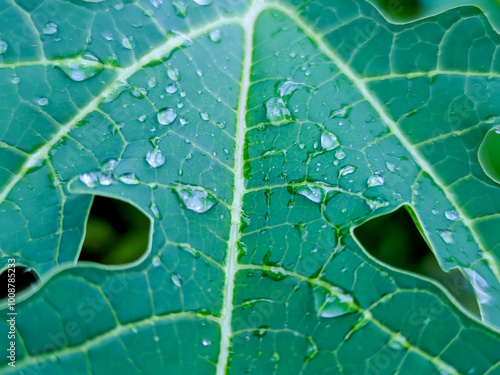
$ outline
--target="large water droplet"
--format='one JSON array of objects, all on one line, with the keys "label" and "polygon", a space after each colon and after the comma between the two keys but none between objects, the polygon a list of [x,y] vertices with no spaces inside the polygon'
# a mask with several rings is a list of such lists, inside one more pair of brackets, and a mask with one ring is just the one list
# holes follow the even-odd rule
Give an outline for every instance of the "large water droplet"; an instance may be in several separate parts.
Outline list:
[{"label": "large water droplet", "polygon": [[354,305],[352,296],[347,294],[338,293],[333,293],[321,287],[315,287],[313,290],[314,303],[315,309],[319,316],[323,318],[336,318],[347,314],[356,312],[357,310]]},{"label": "large water droplet", "polygon": [[459,216],[457,212],[453,210],[448,210],[450,211],[445,211],[445,217],[449,220],[453,221],[457,221],[459,220]]},{"label": "large water droplet", "polygon": [[97,184],[97,179],[98,181],[97,175],[94,173],[83,173],[85,174],[80,175],[79,179],[88,187],[90,188],[94,188]]},{"label": "large water droplet", "polygon": [[286,80],[278,83],[276,89],[277,93],[282,97],[290,96],[293,92],[301,88],[305,87],[305,84],[302,83],[298,83],[290,80]]},{"label": "large water droplet", "polygon": [[166,87],[166,91],[167,93],[172,94],[178,91],[178,89],[176,85],[175,84],[171,84]]},{"label": "large water droplet", "polygon": [[6,41],[0,40],[0,55],[5,53],[7,51],[8,47],[8,45]]},{"label": "large water droplet", "polygon": [[209,35],[209,39],[213,42],[218,43],[221,41],[221,34],[219,29],[215,29],[211,31],[210,31]]},{"label": "large water droplet", "polygon": [[324,130],[321,135],[321,145],[323,149],[328,150],[332,150],[338,148],[340,145],[336,136],[332,133],[326,130]]},{"label": "large water droplet", "polygon": [[62,64],[55,65],[56,67],[65,73],[71,80],[79,82],[87,80],[99,74],[103,70],[103,66],[99,60],[93,54],[86,52],[80,59],[70,60]]},{"label": "large water droplet", "polygon": [[291,184],[288,189],[289,192],[295,195],[301,195],[315,203],[323,203],[328,192],[328,188],[326,184],[319,182],[311,183],[305,182],[301,184],[297,185]]},{"label": "large water droplet", "polygon": [[160,167],[161,166],[165,163],[165,157],[162,153],[160,149],[155,147],[153,151],[149,151],[146,156],[146,160],[151,167],[156,168]]},{"label": "large water droplet", "polygon": [[57,24],[53,22],[48,22],[44,27],[42,31],[44,35],[51,35],[56,33],[58,29],[58,28]]},{"label": "large water droplet", "polygon": [[170,125],[177,117],[177,115],[175,111],[171,108],[163,108],[158,112],[157,117],[159,123],[163,125]]},{"label": "large water droplet", "polygon": [[202,213],[206,212],[215,205],[217,204],[217,200],[213,194],[208,190],[200,186],[184,185],[179,184],[177,188],[173,189],[183,207],[187,209],[198,213]]},{"label": "large water droplet", "polygon": [[485,136],[479,148],[478,155],[479,162],[485,174],[495,182],[500,183],[500,125],[497,125],[488,131]]},{"label": "large water droplet", "polygon": [[385,181],[383,177],[379,175],[372,175],[374,176],[370,176],[367,181],[367,187],[372,187],[381,186],[383,185]]},{"label": "large water droplet", "polygon": [[283,122],[293,121],[294,119],[289,110],[286,106],[282,98],[272,97],[265,104],[266,108],[266,112],[267,120],[272,123],[276,123]]},{"label": "large water droplet", "polygon": [[49,102],[48,98],[43,96],[41,97],[40,97],[36,99],[35,98],[35,103],[39,105],[40,106],[46,106]]}]

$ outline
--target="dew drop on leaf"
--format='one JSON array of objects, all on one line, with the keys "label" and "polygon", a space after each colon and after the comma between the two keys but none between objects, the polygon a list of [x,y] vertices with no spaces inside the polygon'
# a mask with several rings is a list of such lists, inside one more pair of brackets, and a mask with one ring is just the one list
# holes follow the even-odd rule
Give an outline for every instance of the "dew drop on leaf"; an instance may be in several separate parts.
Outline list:
[{"label": "dew drop on leaf", "polygon": [[455,221],[459,220],[459,216],[457,212],[453,210],[448,210],[450,211],[445,211],[445,216],[448,220]]},{"label": "dew drop on leaf", "polygon": [[58,25],[53,22],[48,22],[44,27],[42,31],[44,35],[51,35],[56,33],[58,29]]},{"label": "dew drop on leaf", "polygon": [[208,190],[200,186],[184,185],[179,184],[178,187],[173,190],[179,200],[183,208],[190,210],[197,213],[205,213],[210,209],[217,204],[217,200],[213,194]]},{"label": "dew drop on leaf", "polygon": [[207,339],[203,339],[202,342],[203,346],[207,346],[211,345],[211,341]]},{"label": "dew drop on leaf", "polygon": [[444,230],[442,231],[438,231],[439,236],[442,238],[445,243],[449,244],[453,244],[454,242],[454,240],[452,234],[449,230]]},{"label": "dew drop on leaf", "polygon": [[180,77],[178,69],[168,69],[167,74],[169,78],[176,82],[180,80]]},{"label": "dew drop on leaf", "polygon": [[35,98],[35,103],[39,105],[40,106],[46,106],[49,102],[48,98],[43,96],[41,97],[40,97],[36,99]]},{"label": "dew drop on leaf", "polygon": [[209,5],[213,3],[213,0],[192,0],[197,4],[202,6],[206,6]]},{"label": "dew drop on leaf", "polygon": [[357,168],[351,165],[347,165],[343,167],[339,170],[339,176],[345,176],[354,173],[356,169]]},{"label": "dew drop on leaf", "polygon": [[177,287],[181,287],[184,281],[182,277],[179,273],[174,273],[171,275],[171,279],[175,286],[176,285]]},{"label": "dew drop on leaf", "polygon": [[22,80],[18,77],[16,76],[12,78],[11,82],[14,84],[19,84],[21,81]]},{"label": "dew drop on leaf", "polygon": [[162,218],[162,216],[156,204],[153,201],[149,207],[150,210],[156,218],[161,220]]},{"label": "dew drop on leaf", "polygon": [[313,290],[314,303],[315,309],[318,315],[323,318],[336,318],[347,314],[357,312],[353,304],[353,299],[351,295],[345,294],[339,292],[333,293],[321,287],[315,287]]},{"label": "dew drop on leaf", "polygon": [[94,188],[97,184],[97,179],[98,181],[97,175],[94,173],[85,173],[81,175],[80,176],[79,178],[81,182],[83,182],[87,187],[91,188]]},{"label": "dew drop on leaf", "polygon": [[213,42],[218,43],[221,41],[221,34],[219,29],[215,29],[211,31],[210,31],[209,35],[209,39]]},{"label": "dew drop on leaf", "polygon": [[152,260],[152,264],[155,268],[160,266],[161,264],[160,262],[160,258],[158,256],[154,256]]},{"label": "dew drop on leaf", "polygon": [[99,184],[103,186],[107,186],[111,185],[113,181],[113,177],[111,172],[101,172],[103,173],[99,173],[98,177],[99,181]]},{"label": "dew drop on leaf", "polygon": [[140,183],[139,179],[136,177],[134,173],[126,173],[128,174],[124,174],[118,177],[118,180],[125,184],[130,185],[136,185]]},{"label": "dew drop on leaf", "polygon": [[306,348],[306,352],[305,361],[308,361],[312,359],[317,355],[319,351],[317,346],[314,342],[310,342],[307,346]]},{"label": "dew drop on leaf", "polygon": [[282,98],[272,97],[265,104],[266,108],[266,112],[267,120],[272,123],[295,120],[294,119],[289,110],[286,106]]},{"label": "dew drop on leaf", "polygon": [[495,182],[500,183],[500,125],[494,127],[487,132],[479,148],[478,155],[478,159],[481,166],[485,174]]},{"label": "dew drop on leaf", "polygon": [[321,145],[323,149],[328,150],[332,150],[338,148],[340,145],[337,138],[334,134],[326,130],[322,132],[321,137]]},{"label": "dew drop on leaf", "polygon": [[367,187],[371,187],[382,186],[384,183],[385,182],[384,177],[383,177],[379,175],[372,175],[374,176],[370,176],[367,181]]},{"label": "dew drop on leaf", "polygon": [[87,80],[95,76],[103,71],[103,66],[99,60],[93,54],[86,52],[80,59],[76,59],[72,61],[65,63],[56,65],[56,67],[65,73],[67,77],[74,81],[79,82]]},{"label": "dew drop on leaf", "polygon": [[307,183],[302,184],[294,186],[292,184],[289,188],[289,190],[292,194],[304,196],[306,198],[315,203],[319,203],[323,202],[327,193],[324,187],[317,184]]},{"label": "dew drop on leaf", "polygon": [[205,121],[209,121],[210,119],[210,117],[208,113],[206,112],[200,112],[200,117]]},{"label": "dew drop on leaf", "polygon": [[156,168],[160,167],[161,166],[165,163],[165,157],[162,153],[161,150],[155,147],[153,151],[149,151],[146,156],[146,160],[151,167]]},{"label": "dew drop on leaf", "polygon": [[158,122],[163,125],[170,125],[177,117],[177,113],[171,108],[161,108],[157,115]]},{"label": "dew drop on leaf", "polygon": [[8,47],[8,45],[6,41],[0,40],[0,55],[5,53],[7,51]]},{"label": "dew drop on leaf", "polygon": [[272,361],[270,362],[278,362],[280,361],[280,357],[278,353],[276,352],[274,352],[271,356],[270,360]]},{"label": "dew drop on leaf", "polygon": [[178,89],[176,85],[175,84],[171,84],[167,86],[165,90],[166,90],[167,93],[172,94],[178,91]]}]

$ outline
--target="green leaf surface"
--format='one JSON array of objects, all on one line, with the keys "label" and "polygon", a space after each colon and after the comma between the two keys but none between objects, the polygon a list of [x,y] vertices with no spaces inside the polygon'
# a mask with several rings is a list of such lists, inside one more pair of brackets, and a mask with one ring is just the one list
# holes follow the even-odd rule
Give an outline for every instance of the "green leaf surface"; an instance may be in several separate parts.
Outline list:
[{"label": "green leaf surface", "polygon": [[[37,292],[23,294],[16,305],[17,351],[16,369],[9,367],[5,355],[0,361],[3,374],[289,374],[500,374],[500,273],[500,188],[481,168],[477,152],[486,133],[495,126],[500,115],[498,100],[500,61],[497,55],[500,38],[481,9],[469,6],[430,10],[408,25],[388,22],[372,3],[360,0],[296,1],[255,0],[249,4],[243,1],[56,1],[0,0],[0,203],[0,247],[4,269],[10,257],[40,275]],[[457,306],[442,287],[426,279],[392,269],[369,257],[353,235],[353,229],[371,218],[393,211],[407,205],[444,270],[458,267],[473,286],[481,311],[482,323]],[[77,262],[93,194],[131,202],[151,218],[150,246],[143,258],[129,266],[109,267]],[[9,327],[5,318],[0,324],[5,335]]]}]

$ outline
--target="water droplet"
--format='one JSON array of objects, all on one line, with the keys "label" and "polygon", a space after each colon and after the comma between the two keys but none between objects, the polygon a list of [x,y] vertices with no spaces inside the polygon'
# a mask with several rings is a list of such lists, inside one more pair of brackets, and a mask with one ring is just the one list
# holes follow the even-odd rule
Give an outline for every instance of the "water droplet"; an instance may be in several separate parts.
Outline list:
[{"label": "water droplet", "polygon": [[209,5],[213,3],[213,0],[192,0],[197,4],[202,6],[206,6]]},{"label": "water droplet", "polygon": [[178,89],[176,85],[175,84],[171,84],[166,87],[166,91],[167,93],[172,94],[178,91]]},{"label": "water droplet", "polygon": [[497,125],[488,131],[485,136],[479,148],[478,155],[479,162],[485,174],[495,182],[500,183],[500,125]]},{"label": "water droplet", "polygon": [[176,285],[177,287],[181,287],[182,283],[183,285],[183,280],[182,276],[178,273],[174,273],[171,275],[171,279],[175,286]]},{"label": "water droplet", "polygon": [[211,341],[207,339],[203,339],[202,342],[203,346],[207,346],[211,345]]},{"label": "water droplet", "polygon": [[286,122],[295,120],[294,119],[289,110],[286,106],[282,98],[272,97],[265,104],[266,108],[266,112],[267,120],[272,123]]},{"label": "water droplet", "polygon": [[487,281],[478,272],[474,270],[469,268],[464,269],[473,288],[478,300],[479,305],[486,305],[491,303],[492,298],[491,291],[491,287]]},{"label": "water droplet", "polygon": [[138,117],[138,120],[143,123],[144,122],[147,120],[148,116],[146,114],[142,114],[142,115]]},{"label": "water droplet", "polygon": [[372,175],[374,176],[370,176],[367,181],[367,187],[374,187],[381,186],[383,185],[385,181],[383,177],[379,175]]},{"label": "water droplet", "polygon": [[357,167],[351,165],[347,165],[343,167],[339,170],[339,176],[345,176],[354,173]]},{"label": "water droplet", "polygon": [[306,354],[305,361],[308,361],[314,358],[319,352],[317,345],[314,342],[310,341],[306,348]]},{"label": "water droplet", "polygon": [[280,357],[278,353],[276,352],[274,352],[271,356],[270,360],[272,361],[270,362],[278,362],[280,361]]},{"label": "water droplet", "polygon": [[390,172],[394,172],[395,170],[395,166],[394,164],[390,162],[386,162],[386,166],[387,168]]},{"label": "water droplet", "polygon": [[97,179],[98,181],[97,175],[94,173],[83,173],[85,174],[80,175],[79,179],[88,187],[90,188],[94,188],[97,184]]},{"label": "water droplet", "polygon": [[98,177],[100,185],[107,186],[111,185],[113,181],[113,177],[111,172],[101,172],[103,173],[99,173]]},{"label": "water droplet", "polygon": [[283,280],[288,276],[282,272],[281,268],[279,268],[283,265],[279,262],[274,262],[270,261],[271,253],[269,250],[264,257],[263,262],[263,264],[268,267],[262,270],[262,274],[263,276],[268,277],[275,281],[279,281]]},{"label": "water droplet", "polygon": [[136,177],[134,173],[126,173],[128,174],[124,174],[118,177],[118,180],[125,184],[130,185],[136,185],[140,183],[139,179]]},{"label": "water droplet", "polygon": [[0,40],[0,55],[4,54],[7,50],[8,49],[8,45],[6,41]]},{"label": "water droplet", "polygon": [[323,183],[319,182],[312,183],[304,182],[304,183],[297,185],[290,184],[288,190],[291,194],[298,195],[296,194],[303,196],[308,199],[315,203],[323,203],[327,194],[327,185]]},{"label": "water droplet", "polygon": [[273,148],[263,152],[260,156],[264,159],[268,157],[275,156],[281,156],[285,157],[287,152],[287,150],[285,149],[275,149]]},{"label": "water droplet", "polygon": [[155,147],[153,151],[149,151],[146,156],[146,160],[151,167],[156,168],[160,167],[161,166],[165,163],[165,157],[162,153],[160,149]]},{"label": "water droplet", "polygon": [[393,336],[392,337],[390,343],[389,341],[389,346],[391,349],[398,350],[402,350],[409,347],[410,345],[406,337],[399,333]]},{"label": "water droplet", "polygon": [[43,96],[42,97],[35,99],[35,103],[39,105],[40,106],[46,106],[49,102],[48,98]]},{"label": "water droplet", "polygon": [[16,76],[12,78],[11,82],[14,84],[19,84],[21,81],[22,80],[18,77]]},{"label": "water droplet", "polygon": [[219,29],[215,29],[211,31],[210,31],[209,35],[209,39],[213,42],[218,43],[221,41],[221,34]]},{"label": "water droplet", "polygon": [[134,48],[135,47],[134,38],[131,36],[126,37],[128,38],[123,38],[121,43],[123,47],[130,50]]},{"label": "water droplet", "polygon": [[177,117],[177,115],[175,111],[171,108],[161,108],[157,115],[158,122],[163,125],[170,125]]},{"label": "water droplet", "polygon": [[453,210],[448,210],[450,211],[445,211],[445,216],[448,220],[455,221],[459,220],[459,216],[457,212]]},{"label": "water droplet", "polygon": [[254,331],[253,332],[253,336],[261,338],[265,336],[267,333],[268,326],[262,326],[258,329]]},{"label": "water droplet", "polygon": [[153,201],[149,207],[149,208],[153,214],[156,218],[161,220],[162,218],[162,216],[156,204]]},{"label": "water droplet", "polygon": [[298,83],[290,80],[285,80],[287,81],[282,81],[278,83],[276,87],[276,91],[279,95],[281,97],[287,97],[289,96],[295,91],[306,86],[306,85],[302,83]]},{"label": "water droplet", "polygon": [[205,121],[209,121],[210,119],[210,117],[208,113],[206,112],[200,112],[200,117]]},{"label": "water droplet", "polygon": [[314,303],[315,309],[319,316],[323,318],[336,318],[347,314],[356,312],[357,310],[354,305],[352,296],[338,292],[333,293],[321,287],[316,287],[313,289]]},{"label": "water droplet", "polygon": [[167,74],[169,78],[176,82],[180,80],[180,77],[178,69],[168,69]]},{"label": "water droplet", "polygon": [[53,22],[48,22],[44,27],[42,31],[44,35],[51,35],[56,33],[58,29],[58,25]]},{"label": "water droplet", "polygon": [[208,190],[200,186],[182,185],[179,184],[178,187],[173,190],[183,207],[187,209],[198,213],[202,213],[207,212],[211,208],[217,204],[217,200],[213,194]]},{"label": "water droplet", "polygon": [[152,259],[152,264],[154,268],[155,266],[155,268],[160,266],[161,265],[160,258],[158,256],[154,256]]},{"label": "water droplet", "polygon": [[113,40],[114,39],[113,35],[109,32],[103,32],[102,34],[103,38],[109,41]]},{"label": "water droplet", "polygon": [[155,336],[153,337],[154,341],[159,342],[160,339],[159,336]]},{"label": "water droplet", "polygon": [[454,242],[454,240],[452,234],[449,230],[445,230],[441,231],[438,231],[438,233],[445,243],[449,244],[453,244]]},{"label": "water droplet", "polygon": [[332,133],[328,131],[324,130],[322,134],[321,135],[321,145],[323,149],[328,150],[332,150],[338,148],[340,145],[336,136]]},{"label": "water droplet", "polygon": [[93,77],[103,71],[103,65],[92,53],[86,52],[78,59],[70,60],[62,64],[54,66],[64,72],[71,80],[79,82],[84,81]]},{"label": "water droplet", "polygon": [[108,103],[114,101],[123,91],[127,90],[131,87],[127,82],[123,81],[121,81],[114,87],[109,91],[108,91],[104,94],[104,98],[103,103]]}]

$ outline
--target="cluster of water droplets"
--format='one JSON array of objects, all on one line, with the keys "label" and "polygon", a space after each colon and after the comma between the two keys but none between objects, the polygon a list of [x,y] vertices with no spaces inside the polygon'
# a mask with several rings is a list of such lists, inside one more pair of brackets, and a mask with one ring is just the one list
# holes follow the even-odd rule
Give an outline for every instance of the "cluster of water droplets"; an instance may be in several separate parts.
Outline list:
[{"label": "cluster of water droplets", "polygon": [[139,179],[135,175],[134,173],[127,173],[119,175],[115,175],[115,168],[119,165],[119,161],[115,159],[111,159],[104,163],[100,170],[97,171],[84,173],[79,176],[80,181],[84,183],[88,188],[94,188],[99,185],[104,186],[108,186],[112,184],[116,181],[119,181],[127,185],[136,185],[140,183]]}]

